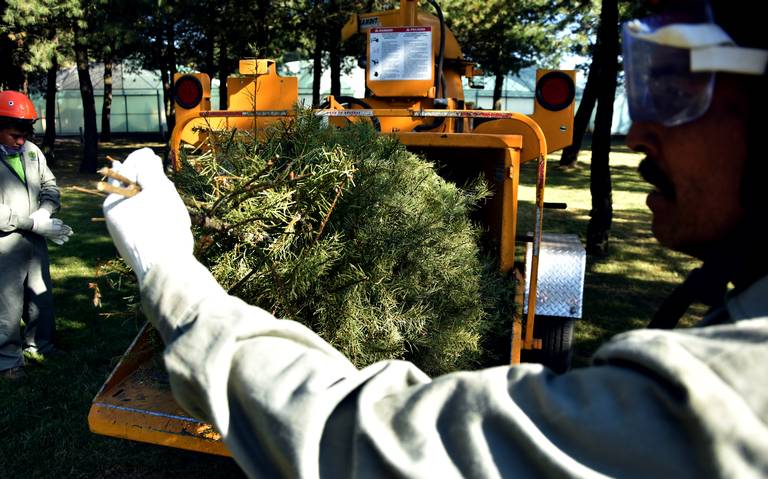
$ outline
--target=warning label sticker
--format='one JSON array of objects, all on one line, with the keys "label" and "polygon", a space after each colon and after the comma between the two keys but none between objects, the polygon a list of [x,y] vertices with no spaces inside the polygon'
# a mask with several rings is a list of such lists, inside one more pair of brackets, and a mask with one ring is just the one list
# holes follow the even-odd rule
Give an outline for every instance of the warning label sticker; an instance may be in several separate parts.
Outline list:
[{"label": "warning label sticker", "polygon": [[370,57],[369,80],[432,80],[434,61],[432,46],[432,32],[431,27],[400,27],[396,28],[370,28]]}]

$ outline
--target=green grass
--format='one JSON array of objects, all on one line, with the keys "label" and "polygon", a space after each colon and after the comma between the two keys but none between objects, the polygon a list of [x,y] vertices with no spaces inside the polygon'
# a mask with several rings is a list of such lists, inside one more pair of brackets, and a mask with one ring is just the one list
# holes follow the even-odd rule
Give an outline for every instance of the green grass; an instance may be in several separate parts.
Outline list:
[{"label": "green grass", "polygon": [[[641,179],[636,170],[641,156],[618,144],[611,154],[611,168],[613,185],[613,223],[608,257],[587,260],[582,319],[576,323],[574,353],[574,365],[587,365],[590,357],[599,345],[619,332],[644,327],[662,301],[697,263],[690,258],[662,247],[652,236],[650,229],[651,214],[645,205],[645,198],[651,187]],[[589,186],[589,172],[591,152],[585,151],[580,154],[577,168],[565,169],[558,166],[559,153],[549,158],[545,199],[549,202],[564,202],[569,206],[566,210],[544,210],[544,231],[577,234],[586,245],[586,231],[591,205]],[[519,231],[532,229],[532,203],[536,193],[532,183],[535,176],[534,163],[523,165],[520,196],[525,201]],[[703,308],[694,308],[680,324],[689,325],[703,315]]]},{"label": "green grass", "polygon": [[[75,229],[75,236],[64,247],[50,246],[56,306],[59,344],[69,353],[53,360],[32,363],[28,366],[29,380],[19,383],[0,380],[0,435],[7,438],[0,447],[1,477],[52,478],[90,478],[243,477],[231,459],[99,436],[88,432],[87,417],[92,399],[142,325],[142,320],[134,311],[124,311],[125,299],[103,289],[103,306],[100,310],[92,305],[93,291],[88,285],[95,280],[99,263],[114,258],[115,251],[102,222],[92,222],[91,218],[101,216],[101,199],[72,189],[74,185],[92,187],[96,179],[74,173],[79,152],[75,142],[62,142],[58,149],[56,173],[63,190],[62,218]],[[644,326],[661,300],[679,283],[693,263],[684,257],[661,248],[649,234],[650,216],[643,203],[647,187],[635,172],[640,157],[618,147],[612,157],[614,185],[614,222],[610,256],[588,263],[584,300],[584,319],[576,324],[576,364],[586,364],[589,356],[602,341],[619,332]],[[576,233],[584,240],[590,204],[589,187],[589,152],[580,157],[580,166],[574,170],[556,168],[557,154],[550,161],[546,200],[568,202],[568,210],[546,210],[545,231]],[[146,144],[122,142],[103,145],[99,154],[123,158],[133,149]],[[521,192],[522,199],[533,199],[531,164],[525,166]],[[529,215],[518,229],[523,232],[531,224]],[[122,311],[115,315],[103,315],[110,311]],[[692,317],[702,314],[698,309]]]},{"label": "green grass", "polygon": [[[0,435],[6,438],[0,447],[1,478],[163,478],[174,477],[197,478],[242,477],[242,473],[231,459],[127,441],[92,434],[88,429],[87,417],[91,401],[144,322],[135,312],[104,316],[104,312],[117,310],[126,301],[103,288],[103,308],[95,308],[92,302],[94,290],[88,287],[95,280],[99,263],[115,257],[116,253],[103,222],[93,222],[90,218],[101,217],[101,198],[73,190],[74,185],[93,188],[98,178],[75,174],[74,159],[78,157],[77,143],[63,143],[58,151],[55,172],[62,188],[63,206],[60,217],[75,230],[75,235],[63,246],[50,245],[51,269],[54,285],[58,343],[68,354],[39,362],[28,359],[28,379],[22,382],[0,380]],[[110,144],[99,153],[122,158],[138,144]]]}]

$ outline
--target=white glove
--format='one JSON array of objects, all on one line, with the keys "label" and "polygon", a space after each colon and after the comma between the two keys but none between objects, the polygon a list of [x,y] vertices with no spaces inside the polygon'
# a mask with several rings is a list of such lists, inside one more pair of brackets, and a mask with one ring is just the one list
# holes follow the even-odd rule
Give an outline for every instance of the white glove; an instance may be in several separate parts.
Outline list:
[{"label": "white glove", "polygon": [[106,199],[103,206],[108,229],[120,254],[136,274],[141,286],[148,271],[161,260],[165,263],[185,260],[192,257],[194,241],[190,230],[191,224],[188,212],[173,184],[164,174],[161,160],[149,147],[132,152],[123,163],[114,162],[111,168],[121,175],[139,184],[143,191],[130,198],[111,193]]},{"label": "white glove", "polygon": [[52,242],[58,245],[62,245],[67,242],[69,241],[69,237],[73,234],[73,232],[70,228],[68,233],[60,235],[54,235],[45,237]]},{"label": "white glove", "polygon": [[44,208],[40,208],[28,216],[33,220],[33,226],[32,231],[45,237],[57,245],[62,245],[69,240],[69,236],[73,234],[73,230],[68,226],[64,224],[62,220],[50,218],[50,211]]},{"label": "white glove", "polygon": [[51,240],[55,243],[60,245],[67,241],[69,236],[73,233],[73,230],[60,219],[43,218],[36,219],[30,215],[33,219],[33,224],[32,231]]},{"label": "white glove", "polygon": [[39,208],[39,209],[32,213],[29,217],[34,221],[42,221],[50,219],[51,213],[47,209],[43,208]]}]

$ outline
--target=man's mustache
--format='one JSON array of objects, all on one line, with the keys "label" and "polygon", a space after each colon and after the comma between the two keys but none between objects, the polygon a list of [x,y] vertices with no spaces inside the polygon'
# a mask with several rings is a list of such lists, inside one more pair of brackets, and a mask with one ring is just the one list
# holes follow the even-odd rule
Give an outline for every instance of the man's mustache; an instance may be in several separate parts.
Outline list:
[{"label": "man's mustache", "polygon": [[639,163],[638,171],[642,178],[647,182],[654,186],[665,196],[672,199],[675,197],[674,186],[663,171],[659,167],[656,162],[646,157]]}]

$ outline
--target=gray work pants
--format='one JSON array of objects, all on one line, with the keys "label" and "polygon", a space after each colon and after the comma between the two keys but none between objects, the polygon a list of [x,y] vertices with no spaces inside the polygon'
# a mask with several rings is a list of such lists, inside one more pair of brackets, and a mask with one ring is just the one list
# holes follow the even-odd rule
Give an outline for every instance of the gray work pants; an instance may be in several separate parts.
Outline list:
[{"label": "gray work pants", "polygon": [[[52,286],[49,267],[47,244],[44,238],[34,233],[17,231],[9,233],[0,233],[0,371],[23,365],[22,349],[29,349],[44,353],[53,347],[54,324]],[[21,327],[22,319],[25,325],[22,333]]]}]

